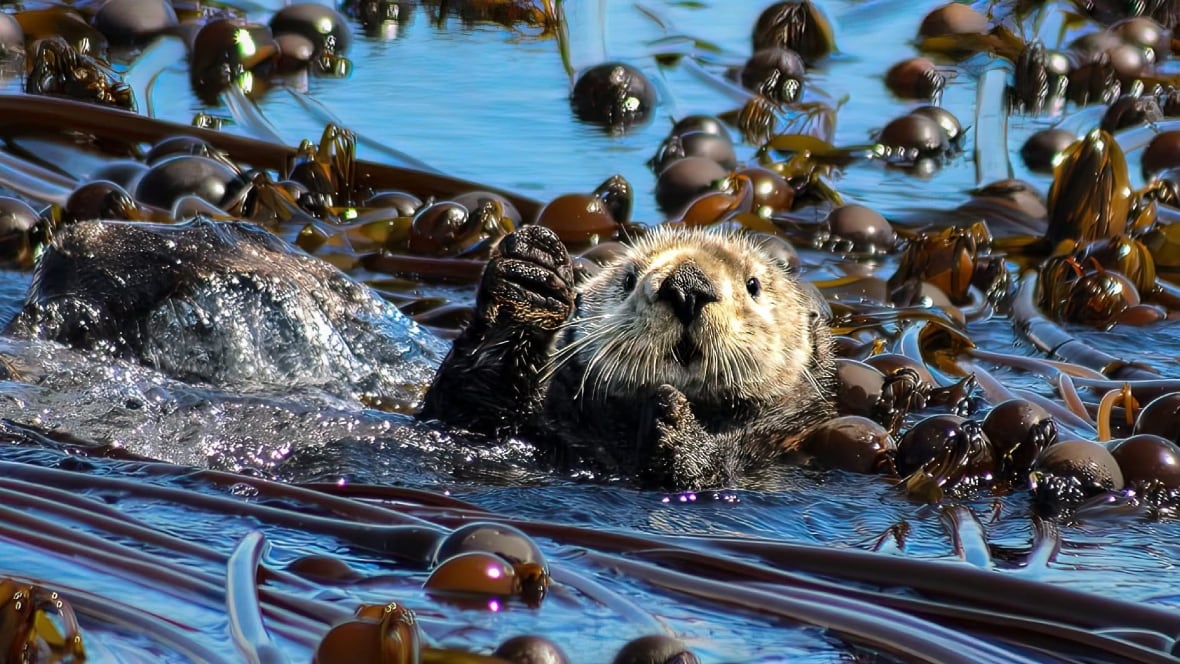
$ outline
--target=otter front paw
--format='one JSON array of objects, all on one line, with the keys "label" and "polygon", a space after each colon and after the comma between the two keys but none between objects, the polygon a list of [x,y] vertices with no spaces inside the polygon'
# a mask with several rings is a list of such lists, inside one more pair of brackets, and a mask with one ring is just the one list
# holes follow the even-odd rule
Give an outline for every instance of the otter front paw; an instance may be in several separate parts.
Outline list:
[{"label": "otter front paw", "polygon": [[503,239],[500,243],[484,271],[477,299],[477,311],[482,320],[491,325],[524,323],[546,330],[554,330],[570,317],[574,306],[573,273],[572,262],[564,245],[553,232],[544,227],[532,225],[523,227]]},{"label": "otter front paw", "polygon": [[657,388],[653,401],[653,425],[651,431],[653,438],[650,444],[648,458],[644,460],[643,482],[655,488],[680,491],[703,489],[713,481],[713,469],[709,468],[713,439],[700,425],[691,411],[691,405],[685,395],[673,386],[664,384]]}]

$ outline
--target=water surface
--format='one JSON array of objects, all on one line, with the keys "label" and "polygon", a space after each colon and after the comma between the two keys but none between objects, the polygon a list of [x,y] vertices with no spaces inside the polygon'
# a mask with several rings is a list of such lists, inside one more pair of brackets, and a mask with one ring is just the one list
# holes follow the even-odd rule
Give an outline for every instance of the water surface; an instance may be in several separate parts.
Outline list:
[{"label": "water surface", "polygon": [[[0,339],[0,351],[28,375],[28,381],[0,383],[0,416],[69,433],[166,461],[294,481],[339,481],[430,488],[511,518],[557,522],[596,530],[663,536],[708,535],[882,551],[882,555],[957,562],[1136,602],[1180,608],[1177,523],[1130,515],[1061,523],[1059,550],[1045,557],[1035,545],[1032,504],[1027,495],[983,496],[960,503],[980,522],[980,539],[956,548],[949,505],[914,502],[884,478],[783,467],[766,490],[670,495],[520,472],[492,454],[455,476],[421,460],[451,441],[397,414],[381,413],[328,392],[240,393],[178,382],[131,363],[91,357],[47,343]],[[572,63],[583,67],[610,56],[643,67],[661,90],[656,118],[622,136],[573,120],[567,100],[570,83],[554,39],[531,30],[449,19],[435,25],[421,6],[381,38],[354,35],[354,73],[347,79],[314,78],[288,83],[319,102],[345,126],[373,141],[400,150],[443,172],[547,200],[563,192],[589,191],[610,175],[621,172],[637,189],[636,218],[662,220],[651,193],[655,180],[645,164],[675,117],[732,110],[740,103],[688,66],[658,67],[651,56],[655,41],[672,33],[707,40],[721,48],[702,65],[708,75],[745,60],[750,27],[764,3],[645,2],[667,22],[662,28],[629,1],[602,2],[607,32],[598,33],[599,3],[569,3]],[[648,617],[639,623],[561,583],[543,608],[457,609],[438,604],[420,588],[423,576],[310,529],[287,528],[129,495],[114,495],[85,491],[159,531],[204,544],[227,556],[249,532],[261,527],[272,546],[265,561],[277,567],[309,553],[336,556],[382,581],[309,593],[330,603],[403,601],[413,607],[437,643],[481,650],[518,633],[542,633],[559,642],[576,662],[601,662],[627,639],[659,628],[683,637],[706,662],[834,661],[856,652],[827,631],[681,596],[588,559],[584,547],[549,538],[541,541],[554,567],[576,571],[624,597]],[[890,64],[915,53],[910,41],[922,16],[941,2],[825,2],[841,51],[807,78],[810,99],[846,100],[833,139],[839,145],[865,144],[877,128],[915,105],[890,96],[879,79]],[[0,572],[43,579],[127,601],[189,627],[226,661],[238,657],[227,633],[223,604],[184,600],[148,583],[134,583],[64,556],[46,556],[5,534],[0,539]],[[929,177],[920,178],[873,163],[856,164],[834,180],[845,198],[916,225],[928,211],[955,207],[977,183],[971,155],[975,133],[968,131],[965,150]],[[1099,348],[1149,363],[1174,376],[1180,344],[1169,326],[1084,333]],[[282,89],[274,89],[259,101],[260,110],[287,143],[318,137],[326,116],[312,114]],[[206,109],[189,92],[184,65],[178,62],[154,85],[151,106],[159,117],[184,122]],[[978,74],[997,63],[980,56],[954,67],[942,104],[968,125],[973,124]],[[127,630],[96,629],[88,642],[98,660],[128,661],[158,647]],[[1003,317],[974,323],[968,330],[979,345],[998,352],[1036,354]],[[27,274],[6,273],[0,279],[0,319],[15,313],[30,279]],[[12,447],[0,449],[0,460],[71,467],[61,452]],[[1016,151],[1027,135],[1062,118],[1012,116],[1006,149]],[[831,254],[803,250],[811,278],[840,275],[848,266]],[[112,460],[78,461],[95,476],[139,477],[136,465]],[[1045,378],[996,369],[1004,381],[1053,396]],[[1012,173],[1045,191],[1050,181],[1013,160]],[[223,565],[199,560],[175,560],[182,567],[222,576]],[[306,644],[279,636],[279,645],[296,660],[307,660]],[[896,264],[889,258],[860,266],[887,278]],[[251,7],[250,17],[264,22],[277,6]],[[144,476],[142,482],[187,486],[180,479]],[[189,659],[176,649],[155,653],[168,662]],[[1091,113],[1065,119],[1081,127],[1098,121]],[[471,298],[470,290],[450,288],[449,296]],[[151,555],[159,551],[132,541],[128,545]],[[361,157],[384,158],[361,145]]]}]

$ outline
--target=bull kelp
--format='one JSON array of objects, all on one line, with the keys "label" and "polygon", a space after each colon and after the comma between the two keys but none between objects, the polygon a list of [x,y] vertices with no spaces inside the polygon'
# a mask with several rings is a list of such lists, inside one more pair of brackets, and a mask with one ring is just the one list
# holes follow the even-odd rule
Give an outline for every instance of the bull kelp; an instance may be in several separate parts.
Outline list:
[{"label": "bull kelp", "polygon": [[[0,339],[0,549],[0,646],[11,661],[647,661],[829,661],[833,657],[912,661],[1171,661],[1180,625],[1176,614],[1177,398],[1177,182],[1173,32],[1180,15],[1171,2],[781,2],[772,4],[477,1],[218,6],[143,0],[10,6],[1,20],[0,253],[6,332]],[[412,417],[445,345],[469,320],[484,262],[502,238],[528,223],[549,226],[571,250],[578,279],[591,275],[657,223],[755,233],[825,299],[840,355],[838,413],[751,482],[699,492],[656,492],[542,460],[525,440],[484,440]],[[102,307],[79,313],[25,300],[37,263],[79,227],[125,239],[67,294],[94,287],[94,275],[139,289],[140,300],[106,289]],[[184,252],[194,236],[234,257],[213,294],[198,300],[167,290],[179,272],[198,273],[208,254]],[[322,286],[353,302],[296,335],[288,323],[325,304],[308,293]],[[157,295],[172,304],[145,328],[129,325]],[[156,329],[185,330],[172,344],[152,345]]]}]

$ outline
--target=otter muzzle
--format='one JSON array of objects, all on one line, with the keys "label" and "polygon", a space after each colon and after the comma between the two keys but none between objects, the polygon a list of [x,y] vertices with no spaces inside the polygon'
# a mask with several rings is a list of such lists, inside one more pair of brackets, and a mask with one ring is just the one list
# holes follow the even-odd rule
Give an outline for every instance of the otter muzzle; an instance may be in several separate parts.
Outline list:
[{"label": "otter muzzle", "polygon": [[714,284],[694,261],[686,260],[675,267],[662,283],[657,293],[657,298],[668,303],[684,325],[688,325],[699,316],[701,309],[707,304],[719,300]]}]

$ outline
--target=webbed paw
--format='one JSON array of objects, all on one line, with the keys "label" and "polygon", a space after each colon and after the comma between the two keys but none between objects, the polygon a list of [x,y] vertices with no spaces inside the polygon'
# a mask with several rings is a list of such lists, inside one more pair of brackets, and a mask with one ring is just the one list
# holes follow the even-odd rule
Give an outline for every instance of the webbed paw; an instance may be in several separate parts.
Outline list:
[{"label": "webbed paw", "polygon": [[708,433],[704,431],[692,413],[690,402],[682,392],[673,386],[664,384],[657,388],[653,398],[653,426],[651,430],[653,436],[647,457],[642,464],[644,482],[652,487],[676,491],[695,490],[703,488],[711,481],[711,475],[707,467],[712,440]]},{"label": "webbed paw", "polygon": [[695,423],[688,398],[678,389],[672,385],[664,384],[657,388],[654,397],[654,411],[656,430],[661,434],[658,442],[662,442],[682,429],[690,422]]},{"label": "webbed paw", "polygon": [[501,241],[484,271],[477,300],[478,315],[490,325],[513,324],[527,324],[546,330],[554,330],[569,318],[574,308],[574,280],[572,263],[566,248],[553,232],[544,227],[531,225],[522,227]]}]

